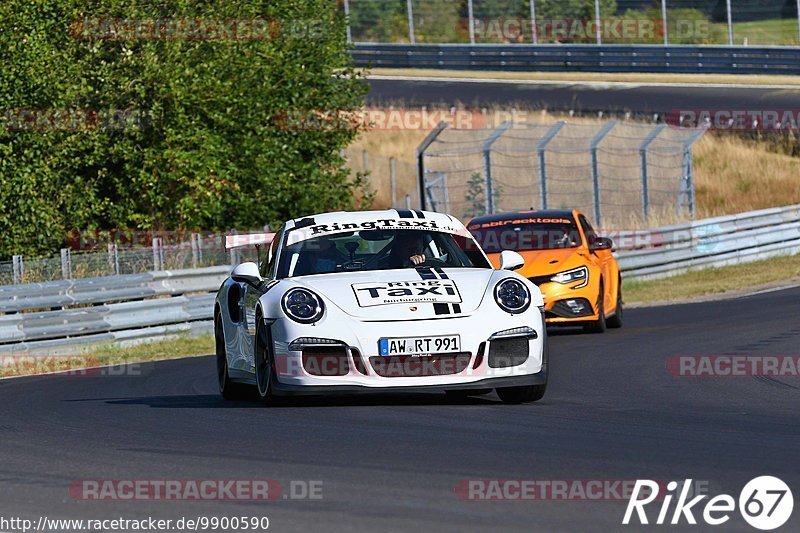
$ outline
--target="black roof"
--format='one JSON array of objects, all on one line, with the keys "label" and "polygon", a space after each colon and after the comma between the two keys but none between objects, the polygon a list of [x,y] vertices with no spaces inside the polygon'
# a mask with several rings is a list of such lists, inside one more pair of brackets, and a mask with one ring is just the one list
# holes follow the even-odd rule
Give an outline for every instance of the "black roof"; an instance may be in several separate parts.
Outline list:
[{"label": "black roof", "polygon": [[510,220],[518,219],[522,217],[560,218],[567,218],[574,220],[573,211],[564,209],[549,209],[545,210],[533,210],[506,212],[476,217],[469,221],[468,225],[479,223],[500,222]]}]

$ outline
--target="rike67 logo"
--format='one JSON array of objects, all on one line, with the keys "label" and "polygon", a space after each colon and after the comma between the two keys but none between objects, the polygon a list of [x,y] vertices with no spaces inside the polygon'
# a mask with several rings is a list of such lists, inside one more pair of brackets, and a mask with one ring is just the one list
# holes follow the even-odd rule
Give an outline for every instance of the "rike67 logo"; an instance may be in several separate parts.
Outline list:
[{"label": "rike67 logo", "polygon": [[[675,480],[667,484],[667,492],[662,501],[658,515],[654,523],[660,525],[667,524],[676,525],[684,522],[693,525],[697,525],[696,512],[706,524],[714,526],[725,524],[737,508],[737,503],[733,496],[725,494],[715,496],[703,502],[709,495],[703,494],[689,499],[693,480],[687,478],[681,487]],[[753,527],[762,530],[773,530],[785,524],[789,519],[793,510],[793,495],[787,484],[778,478],[770,476],[761,476],[749,481],[744,487],[738,497],[738,509],[744,520]],[[659,486],[657,482],[649,480],[637,480],[626,509],[622,524],[638,523],[644,525],[651,523],[645,508],[659,497]],[[677,495],[674,509],[669,508]]]}]

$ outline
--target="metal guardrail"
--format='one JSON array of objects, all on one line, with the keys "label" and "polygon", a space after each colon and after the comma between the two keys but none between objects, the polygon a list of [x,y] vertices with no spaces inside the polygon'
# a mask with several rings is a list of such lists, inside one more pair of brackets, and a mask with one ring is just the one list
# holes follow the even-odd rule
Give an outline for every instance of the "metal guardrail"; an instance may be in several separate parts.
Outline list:
[{"label": "metal guardrail", "polygon": [[792,47],[669,46],[653,45],[577,45],[433,44],[355,43],[351,52],[357,67],[415,68],[466,70],[553,71],[699,73],[714,74],[800,74],[800,48]]},{"label": "metal guardrail", "polygon": [[717,267],[748,262],[780,255],[790,255],[800,253],[800,205],[783,207],[695,221],[688,224],[669,226],[641,232],[622,232],[612,236],[618,244],[617,258],[624,278],[644,280],[671,276],[699,268]]},{"label": "metal guardrail", "polygon": [[[129,342],[173,336],[180,332],[210,333],[215,291],[228,274],[230,266],[197,269],[0,287],[0,338],[0,354],[17,353],[44,355],[74,351],[78,347],[94,343]],[[658,228],[652,230],[611,233],[617,244],[617,257],[625,279],[647,279],[671,276],[693,269],[741,263],[781,255],[800,253],[800,204]]]}]

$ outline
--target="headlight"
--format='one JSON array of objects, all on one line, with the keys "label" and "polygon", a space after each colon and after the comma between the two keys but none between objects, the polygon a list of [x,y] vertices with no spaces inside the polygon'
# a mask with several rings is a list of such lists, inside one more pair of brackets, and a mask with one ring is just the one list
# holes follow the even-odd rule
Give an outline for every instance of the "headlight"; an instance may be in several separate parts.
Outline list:
[{"label": "headlight", "polygon": [[567,284],[579,281],[583,281],[583,283],[573,288],[579,288],[588,284],[588,268],[584,266],[571,270],[559,273],[550,278],[550,281],[563,284]]},{"label": "headlight", "polygon": [[301,288],[293,288],[286,292],[282,300],[282,306],[284,311],[288,317],[297,322],[306,324],[316,322],[321,319],[324,313],[324,305],[321,299],[315,294],[308,290]]},{"label": "headlight", "polygon": [[531,296],[529,290],[524,284],[517,280],[512,278],[507,278],[497,284],[494,291],[495,299],[499,307],[505,311],[511,313],[522,313],[529,307],[531,300]]}]

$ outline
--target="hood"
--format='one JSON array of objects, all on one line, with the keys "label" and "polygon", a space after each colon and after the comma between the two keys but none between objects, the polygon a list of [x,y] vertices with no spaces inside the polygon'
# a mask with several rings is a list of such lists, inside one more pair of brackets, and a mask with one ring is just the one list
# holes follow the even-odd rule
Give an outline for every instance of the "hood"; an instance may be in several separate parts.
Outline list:
[{"label": "hood", "polygon": [[414,320],[434,318],[446,318],[450,316],[469,314],[475,311],[480,305],[494,271],[489,269],[465,268],[443,268],[445,280],[430,269],[407,269],[317,275],[291,278],[292,282],[310,289],[349,315],[364,320],[378,321],[389,320]]},{"label": "hood", "polygon": [[[531,278],[556,274],[560,272],[581,266],[586,264],[589,252],[582,247],[576,248],[528,251],[519,252],[525,261],[525,265],[516,272],[527,278]],[[490,254],[489,258],[492,264],[499,269],[500,254]]]}]

